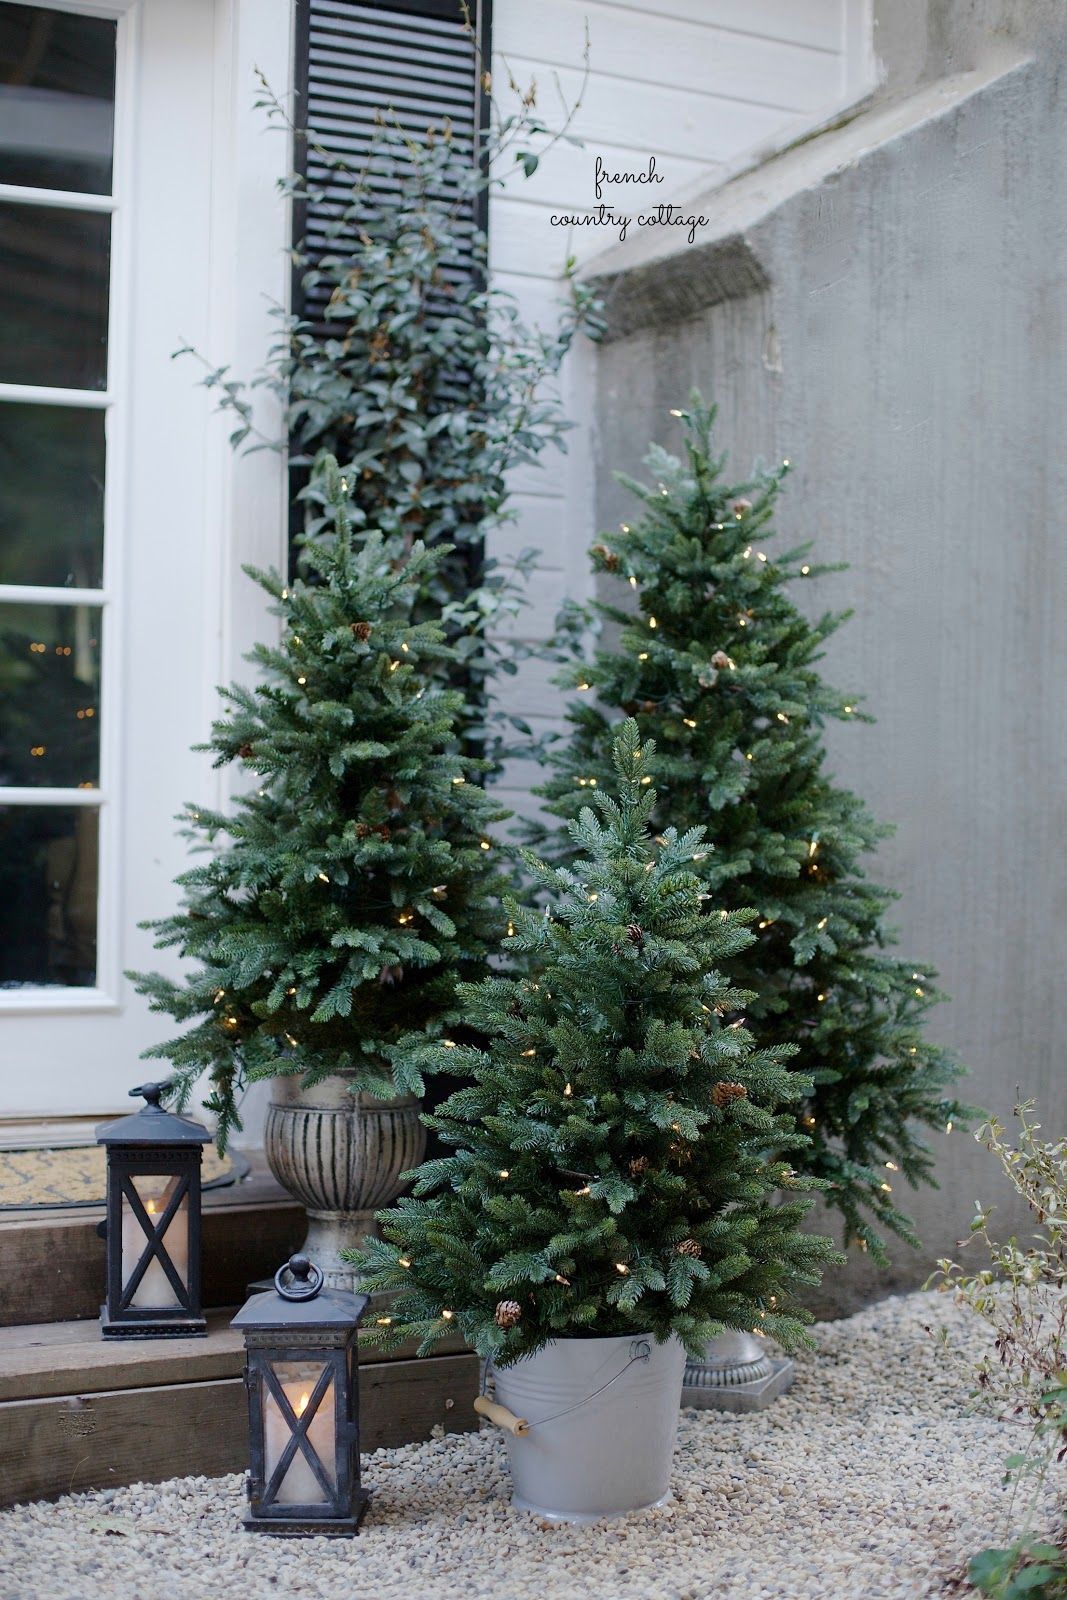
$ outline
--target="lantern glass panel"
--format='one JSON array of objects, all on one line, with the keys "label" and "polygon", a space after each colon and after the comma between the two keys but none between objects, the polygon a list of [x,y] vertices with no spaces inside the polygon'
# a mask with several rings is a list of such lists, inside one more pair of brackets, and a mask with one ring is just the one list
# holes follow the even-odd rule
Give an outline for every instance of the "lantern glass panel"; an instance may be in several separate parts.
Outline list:
[{"label": "lantern glass panel", "polygon": [[[306,1438],[320,1461],[332,1494],[327,1496],[307,1457],[299,1446],[273,1498],[275,1503],[307,1506],[331,1504],[336,1492],[336,1410],[335,1389],[331,1372],[326,1389],[318,1403],[307,1429]],[[313,1403],[316,1389],[328,1368],[314,1360],[277,1360],[270,1365],[297,1420],[301,1419]],[[262,1387],[265,1482],[269,1483],[293,1432],[292,1424],[279,1405],[266,1382]]]},{"label": "lantern glass panel", "polygon": [[[175,1310],[183,1304],[158,1258],[153,1255],[128,1303],[131,1307]],[[146,1213],[150,1227],[157,1227],[184,1178],[171,1174],[139,1175],[129,1179]],[[162,1237],[162,1245],[183,1285],[189,1286],[189,1198],[186,1192]],[[122,1280],[124,1287],[129,1283],[148,1241],[143,1224],[124,1191],[122,1197]]]}]

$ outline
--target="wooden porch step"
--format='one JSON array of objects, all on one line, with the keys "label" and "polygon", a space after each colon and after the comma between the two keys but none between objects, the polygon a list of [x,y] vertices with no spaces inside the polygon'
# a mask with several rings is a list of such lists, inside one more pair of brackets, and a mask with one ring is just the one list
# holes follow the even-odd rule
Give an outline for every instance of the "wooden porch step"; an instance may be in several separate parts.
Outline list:
[{"label": "wooden porch step", "polygon": [[[103,1296],[105,1247],[96,1230],[105,1213],[102,1206],[0,1212],[0,1328],[98,1317]],[[203,1298],[207,1306],[242,1303],[248,1282],[271,1275],[302,1241],[306,1226],[304,1209],[279,1185],[267,1169],[261,1153],[246,1152],[252,1165],[248,1177],[231,1186],[206,1191],[203,1198]]]},{"label": "wooden porch step", "polygon": [[[11,1326],[0,1330],[0,1505],[54,1497],[64,1493],[195,1474],[212,1475],[243,1471],[248,1462],[242,1338],[229,1328],[230,1312],[209,1314],[207,1338],[148,1341],[103,1341],[94,1322]],[[471,1431],[478,1425],[473,1406],[479,1383],[478,1361],[457,1339],[432,1358],[415,1360],[412,1347],[388,1355],[365,1348],[361,1337],[360,1376],[361,1449],[365,1451],[427,1439],[436,1424],[451,1432]]]}]

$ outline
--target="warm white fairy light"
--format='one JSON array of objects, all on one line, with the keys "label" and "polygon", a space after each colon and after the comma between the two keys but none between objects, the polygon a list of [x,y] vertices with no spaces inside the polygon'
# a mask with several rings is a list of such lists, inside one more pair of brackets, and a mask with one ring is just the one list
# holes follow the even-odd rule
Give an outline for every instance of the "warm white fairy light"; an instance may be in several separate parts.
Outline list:
[{"label": "warm white fairy light", "polygon": [[466,780],[462,775],[453,777],[451,781],[454,786],[459,786],[464,784]]},{"label": "warm white fairy light", "polygon": [[319,881],[326,883],[330,882],[328,875],[324,872],[320,871],[317,875]]},{"label": "warm white fairy light", "polygon": [[640,652],[637,658],[641,661],[645,661],[649,659],[649,652]]},{"label": "warm white fairy light", "polygon": [[444,1048],[451,1049],[457,1048],[457,1044],[455,1040],[448,1038],[446,1038],[441,1041]]},{"label": "warm white fairy light", "polygon": [[398,1264],[405,1269],[410,1269],[412,1265],[412,1262],[410,1258],[402,1257],[398,1257]]},{"label": "warm white fairy light", "polygon": [[622,1276],[628,1275],[630,1271],[629,1267],[624,1263],[617,1263],[615,1265],[615,1270]]},{"label": "warm white fairy light", "polygon": [[390,1317],[384,1316],[376,1319],[377,1326],[391,1326],[393,1319]]},{"label": "warm white fairy light", "polygon": [[399,659],[390,661],[389,666],[389,670],[391,673],[396,671],[400,664]]},{"label": "warm white fairy light", "polygon": [[453,1320],[455,1316],[455,1311],[445,1308],[441,1312],[441,1318],[444,1320],[449,1321]]},{"label": "warm white fairy light", "polygon": [[631,587],[635,589],[638,585],[637,579],[635,576],[631,576],[628,581]]},{"label": "warm white fairy light", "polygon": [[[535,1057],[537,1053],[536,1048],[532,1047],[521,1052],[522,1058],[531,1058]],[[568,1093],[569,1091],[569,1085],[568,1087]]]},{"label": "warm white fairy light", "polygon": [[509,1169],[499,1169],[498,1176],[504,1181],[510,1177],[510,1173]]},{"label": "warm white fairy light", "polygon": [[490,851],[492,847],[491,841],[486,838],[480,839],[480,848],[484,851]]},{"label": "warm white fairy light", "polygon": [[591,687],[589,683],[585,681],[577,683],[576,687],[577,691],[582,692],[588,691]]},{"label": "warm white fairy light", "polygon": [[809,575],[811,570],[810,565],[805,564],[800,567],[801,574],[806,576]]},{"label": "warm white fairy light", "polygon": [[695,729],[698,725],[695,719],[689,718],[683,718],[683,722],[685,726],[691,729]]},{"label": "warm white fairy light", "polygon": [[757,553],[758,559],[761,563],[765,563],[769,560],[767,554],[762,552]]},{"label": "warm white fairy light", "polygon": [[824,917],[817,923],[817,928],[821,931],[828,925],[828,917]]},{"label": "warm white fairy light", "polygon": [[403,653],[409,653],[410,648],[407,642],[403,642],[400,648]]},{"label": "warm white fairy light", "polygon": [[648,621],[648,625],[650,629],[656,629],[658,625],[657,620],[655,616],[649,616]]},{"label": "warm white fairy light", "polygon": [[895,1172],[899,1171],[897,1164],[890,1160],[886,1160],[885,1165],[886,1169]]},{"label": "warm white fairy light", "polygon": [[298,685],[302,686],[306,685],[307,681],[306,676],[298,676],[297,681]]},{"label": "warm white fairy light", "polygon": [[573,1096],[573,1088],[570,1082],[567,1082],[563,1091],[563,1095],[565,1098],[569,1098]]},{"label": "warm white fairy light", "polygon": [[788,725],[790,720],[788,716],[785,713],[779,712],[775,715],[778,721],[783,724]]}]

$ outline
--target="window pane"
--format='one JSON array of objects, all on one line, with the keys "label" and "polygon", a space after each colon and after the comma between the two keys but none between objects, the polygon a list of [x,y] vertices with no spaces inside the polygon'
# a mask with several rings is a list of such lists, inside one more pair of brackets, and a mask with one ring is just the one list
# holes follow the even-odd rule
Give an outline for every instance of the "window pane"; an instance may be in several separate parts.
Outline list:
[{"label": "window pane", "polygon": [[98,607],[27,606],[8,604],[0,606],[0,786],[96,787],[99,780],[99,671],[102,616]]},{"label": "window pane", "polygon": [[116,24],[111,20],[78,16],[38,6],[0,4],[0,182],[38,187],[107,194],[111,192]]},{"label": "window pane", "polygon": [[110,245],[110,216],[103,214],[7,204],[0,206],[0,381],[38,385],[101,390],[106,386],[107,333]]},{"label": "window pane", "polygon": [[98,813],[92,808],[0,807],[0,989],[47,985],[92,987],[96,979],[96,918],[98,863]]},{"label": "window pane", "polygon": [[[322,1466],[331,1487],[336,1487],[335,1390],[332,1378],[308,1425],[306,1437]],[[320,1362],[271,1361],[272,1368],[297,1419],[303,1418],[325,1368]],[[328,1503],[320,1482],[302,1450],[298,1449],[279,1486],[275,1499],[278,1504],[316,1505]],[[265,1476],[268,1484],[291,1436],[293,1428],[264,1381],[262,1386],[265,1459]]]},{"label": "window pane", "polygon": [[102,582],[105,445],[103,412],[37,405],[0,404],[0,583],[97,588]]}]

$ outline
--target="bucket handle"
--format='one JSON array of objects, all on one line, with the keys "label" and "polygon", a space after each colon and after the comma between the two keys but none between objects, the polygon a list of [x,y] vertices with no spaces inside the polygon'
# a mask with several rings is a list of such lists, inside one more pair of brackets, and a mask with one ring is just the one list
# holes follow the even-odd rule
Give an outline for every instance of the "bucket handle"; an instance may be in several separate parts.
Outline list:
[{"label": "bucket handle", "polygon": [[476,1412],[517,1437],[526,1437],[532,1428],[539,1427],[571,1414],[601,1394],[621,1378],[635,1364],[647,1362],[651,1356],[651,1345],[647,1339],[634,1339],[630,1346],[630,1358],[624,1367],[605,1383],[575,1404],[549,1416],[531,1422],[524,1418],[517,1417],[503,1406],[490,1400],[483,1394],[478,1396],[473,1403]]}]

